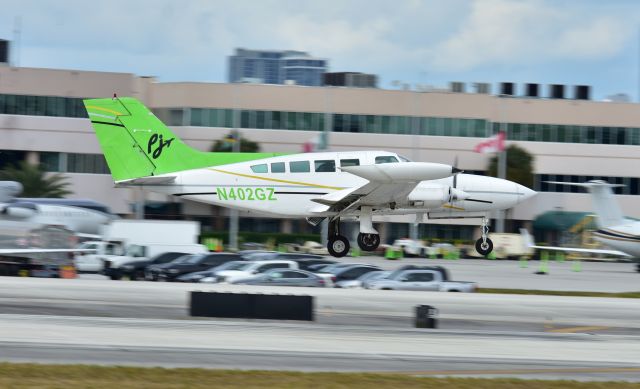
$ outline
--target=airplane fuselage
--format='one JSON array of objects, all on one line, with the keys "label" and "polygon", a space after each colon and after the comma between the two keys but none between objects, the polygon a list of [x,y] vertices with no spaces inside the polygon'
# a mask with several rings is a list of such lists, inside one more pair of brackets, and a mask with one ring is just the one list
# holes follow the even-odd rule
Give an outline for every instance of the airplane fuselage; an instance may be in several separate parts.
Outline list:
[{"label": "airplane fuselage", "polygon": [[[380,151],[336,152],[310,153],[281,156],[240,163],[184,171],[170,174],[176,177],[171,185],[153,185],[150,189],[196,201],[209,203],[242,210],[289,217],[330,216],[336,212],[327,211],[325,207],[314,200],[335,192],[366,185],[368,180],[339,169],[342,165],[373,165],[385,159],[392,163],[405,163],[397,154]],[[456,189],[465,193],[473,200],[450,200],[450,189],[454,183],[454,177],[418,182],[416,186],[404,191],[391,187],[386,191],[378,191],[375,198],[363,198],[361,205],[372,204],[374,214],[406,214],[425,213],[439,217],[453,216],[458,217],[512,207],[535,193],[527,188],[513,182],[492,177],[463,174],[457,174]],[[359,211],[355,210],[342,216],[357,216]]]},{"label": "airplane fuselage", "polygon": [[627,223],[606,228],[601,228],[593,233],[594,238],[600,242],[610,247],[638,258],[640,258],[640,222],[626,219]]}]

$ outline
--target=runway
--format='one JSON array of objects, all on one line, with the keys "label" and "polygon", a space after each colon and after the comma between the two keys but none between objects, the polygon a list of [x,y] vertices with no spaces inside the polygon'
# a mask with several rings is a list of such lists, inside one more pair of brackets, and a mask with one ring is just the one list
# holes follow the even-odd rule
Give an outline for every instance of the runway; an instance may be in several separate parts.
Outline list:
[{"label": "runway", "polygon": [[425,375],[515,376],[522,377],[640,381],[640,349],[637,336],[569,334],[494,333],[380,328],[310,324],[252,323],[232,321],[198,321],[143,319],[97,318],[21,315],[0,315],[0,359],[5,361],[126,365],[317,371],[381,371]]},{"label": "runway", "polygon": [[[269,287],[138,282],[80,279],[0,278],[0,360],[58,363],[132,364],[148,366],[299,370],[308,371],[389,371],[423,375],[505,376],[591,380],[620,380],[640,381],[640,302],[632,299],[474,294]],[[190,318],[187,313],[188,296],[191,290],[308,294],[316,296],[317,321],[306,323]],[[415,329],[412,324],[413,310],[416,304],[431,304],[440,310],[439,329]]]}]

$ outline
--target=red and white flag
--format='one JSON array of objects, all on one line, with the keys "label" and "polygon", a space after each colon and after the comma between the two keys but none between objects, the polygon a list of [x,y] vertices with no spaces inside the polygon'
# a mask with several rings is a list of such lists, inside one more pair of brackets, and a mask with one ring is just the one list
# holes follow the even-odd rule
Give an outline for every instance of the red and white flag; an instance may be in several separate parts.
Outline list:
[{"label": "red and white flag", "polygon": [[474,147],[474,151],[480,153],[491,153],[504,151],[505,147],[505,140],[506,136],[504,132],[501,131],[491,137],[486,139]]}]

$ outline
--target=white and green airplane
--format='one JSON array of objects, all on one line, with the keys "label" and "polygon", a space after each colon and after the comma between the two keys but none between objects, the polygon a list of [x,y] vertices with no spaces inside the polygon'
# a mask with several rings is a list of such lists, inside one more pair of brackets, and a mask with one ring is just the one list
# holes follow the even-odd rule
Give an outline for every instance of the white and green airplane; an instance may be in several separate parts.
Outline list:
[{"label": "white and green airplane", "polygon": [[416,215],[417,222],[426,215],[429,219],[482,218],[482,236],[476,243],[476,249],[485,256],[494,246],[488,238],[488,211],[507,209],[533,196],[535,192],[517,183],[497,178],[464,174],[450,165],[410,161],[396,153],[381,151],[326,152],[284,155],[269,153],[207,153],[190,148],[171,132],[151,111],[135,98],[87,99],[84,103],[116,185],[142,185],[150,190],[230,208],[286,217],[305,217],[309,223],[316,225],[328,218],[328,250],[333,256],[342,257],[350,251],[349,239],[340,234],[340,219],[355,218],[359,220],[360,230],[357,241],[363,251],[373,251],[379,246],[380,238],[372,223],[373,215]]}]

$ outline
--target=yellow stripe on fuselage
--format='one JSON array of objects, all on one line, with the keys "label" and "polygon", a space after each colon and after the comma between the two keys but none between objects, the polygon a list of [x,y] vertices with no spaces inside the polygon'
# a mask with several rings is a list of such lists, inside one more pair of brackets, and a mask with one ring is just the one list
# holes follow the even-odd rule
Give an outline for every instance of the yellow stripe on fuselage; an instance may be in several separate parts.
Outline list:
[{"label": "yellow stripe on fuselage", "polygon": [[309,187],[328,189],[335,190],[341,190],[346,188],[340,187],[335,187],[316,184],[296,181],[287,180],[271,178],[252,175],[248,174],[232,172],[218,169],[211,168],[210,170],[222,173],[244,177],[273,182],[277,182],[282,183],[299,185]]},{"label": "yellow stripe on fuselage", "polygon": [[465,211],[465,209],[461,207],[453,206],[455,205],[446,204],[441,207],[455,210],[464,211]]}]

